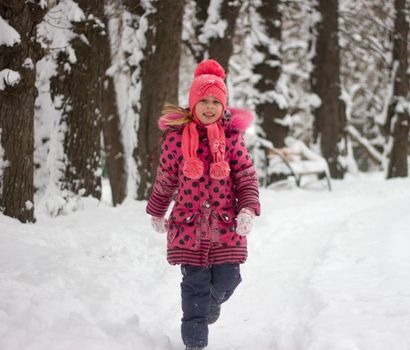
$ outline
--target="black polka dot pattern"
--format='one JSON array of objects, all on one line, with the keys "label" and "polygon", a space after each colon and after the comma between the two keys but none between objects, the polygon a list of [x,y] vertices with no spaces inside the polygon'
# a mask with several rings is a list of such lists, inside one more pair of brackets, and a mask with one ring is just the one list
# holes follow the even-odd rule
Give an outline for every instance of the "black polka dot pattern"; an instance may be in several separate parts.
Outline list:
[{"label": "black polka dot pattern", "polygon": [[[176,175],[175,185],[179,187],[175,197],[175,207],[169,219],[168,232],[168,247],[188,249],[194,251],[199,248],[201,239],[210,239],[219,246],[232,247],[246,247],[246,239],[236,234],[235,229],[236,208],[238,203],[237,193],[234,188],[238,177],[256,178],[253,173],[252,160],[240,135],[234,132],[225,134],[226,144],[226,159],[231,169],[230,176],[223,179],[212,179],[209,174],[210,166],[212,159],[207,138],[202,135],[197,154],[198,158],[203,162],[204,170],[202,175],[197,179],[191,179],[184,176],[182,170],[184,163],[182,152],[182,131],[172,131],[165,135],[160,160],[160,165],[166,175],[171,176]],[[160,202],[162,194],[169,190],[166,186],[158,192]],[[207,218],[205,224],[201,221],[203,217]],[[173,190],[171,185],[169,189]],[[200,213],[209,213],[204,215]]]}]

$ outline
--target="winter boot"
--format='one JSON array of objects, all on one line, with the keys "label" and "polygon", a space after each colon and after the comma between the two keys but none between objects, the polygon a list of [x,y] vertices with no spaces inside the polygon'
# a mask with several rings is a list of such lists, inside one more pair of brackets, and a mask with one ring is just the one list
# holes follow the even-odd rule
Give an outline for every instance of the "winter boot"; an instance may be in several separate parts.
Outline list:
[{"label": "winter boot", "polygon": [[210,310],[208,316],[208,324],[212,324],[216,322],[218,319],[220,315],[221,310],[221,306],[222,305],[218,304],[212,300],[210,304]]}]

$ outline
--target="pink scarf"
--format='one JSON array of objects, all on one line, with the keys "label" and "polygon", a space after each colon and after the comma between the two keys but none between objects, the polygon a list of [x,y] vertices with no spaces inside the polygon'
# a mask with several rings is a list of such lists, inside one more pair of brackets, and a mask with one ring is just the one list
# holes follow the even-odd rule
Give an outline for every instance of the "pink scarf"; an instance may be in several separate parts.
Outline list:
[{"label": "pink scarf", "polygon": [[229,176],[230,170],[229,164],[225,160],[225,135],[223,127],[217,122],[207,125],[203,125],[195,116],[195,120],[185,125],[182,136],[182,150],[184,161],[183,172],[186,177],[193,179],[199,179],[203,174],[204,168],[203,163],[197,156],[197,152],[199,144],[199,137],[197,129],[197,124],[204,126],[206,129],[213,161],[210,166],[210,176],[214,179],[222,179]]}]

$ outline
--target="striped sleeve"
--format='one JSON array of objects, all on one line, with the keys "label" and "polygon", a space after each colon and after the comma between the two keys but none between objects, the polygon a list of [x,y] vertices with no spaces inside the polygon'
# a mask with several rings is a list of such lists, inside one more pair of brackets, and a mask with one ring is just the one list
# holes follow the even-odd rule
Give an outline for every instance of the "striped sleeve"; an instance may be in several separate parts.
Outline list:
[{"label": "striped sleeve", "polygon": [[179,184],[178,181],[178,165],[175,153],[171,151],[169,139],[171,134],[169,132],[165,137],[161,147],[161,155],[160,157],[156,175],[156,179],[146,208],[146,212],[151,215],[157,217],[163,217],[166,213]]},{"label": "striped sleeve", "polygon": [[251,208],[255,211],[256,215],[260,215],[260,208],[258,184],[258,178],[255,169],[254,170],[252,159],[250,154],[246,147],[242,134],[239,133],[232,155],[231,168],[235,186],[235,193],[238,203],[239,210],[246,207]]}]

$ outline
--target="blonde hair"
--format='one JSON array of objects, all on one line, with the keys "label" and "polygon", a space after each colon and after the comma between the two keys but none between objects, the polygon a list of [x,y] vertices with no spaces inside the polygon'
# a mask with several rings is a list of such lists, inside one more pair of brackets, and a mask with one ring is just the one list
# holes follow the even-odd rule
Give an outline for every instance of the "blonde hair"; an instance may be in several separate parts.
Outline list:
[{"label": "blonde hair", "polygon": [[[192,121],[193,119],[192,113],[189,109],[181,107],[177,105],[168,103],[165,103],[161,113],[162,115],[161,119],[166,119],[166,124],[169,125],[182,125]],[[179,118],[175,118],[176,114],[182,116]],[[174,116],[173,118],[166,116],[170,116],[170,114]]]}]

